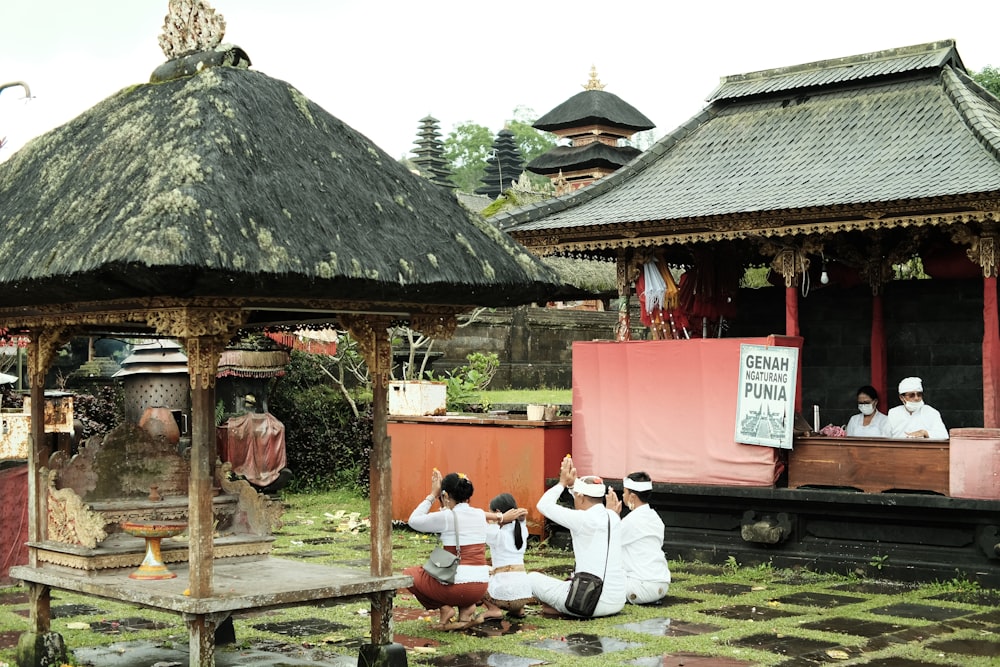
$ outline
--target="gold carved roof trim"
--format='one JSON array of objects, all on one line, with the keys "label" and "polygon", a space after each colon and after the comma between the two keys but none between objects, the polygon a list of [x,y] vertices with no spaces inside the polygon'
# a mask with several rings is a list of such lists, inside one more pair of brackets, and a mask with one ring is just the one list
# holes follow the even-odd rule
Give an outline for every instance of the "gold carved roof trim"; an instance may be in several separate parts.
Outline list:
[{"label": "gold carved roof trim", "polygon": [[587,252],[672,245],[684,245],[725,241],[873,230],[891,228],[946,226],[969,223],[986,223],[1000,220],[1000,208],[992,210],[931,213],[923,215],[908,215],[892,216],[879,213],[879,217],[833,221],[804,221],[782,224],[763,220],[669,221],[673,231],[665,233],[654,231],[667,225],[663,222],[643,223],[639,227],[629,226],[605,230],[609,235],[602,238],[593,238],[593,227],[586,230],[547,230],[536,234],[529,232],[514,234],[518,241],[537,255],[545,255],[561,252]]}]

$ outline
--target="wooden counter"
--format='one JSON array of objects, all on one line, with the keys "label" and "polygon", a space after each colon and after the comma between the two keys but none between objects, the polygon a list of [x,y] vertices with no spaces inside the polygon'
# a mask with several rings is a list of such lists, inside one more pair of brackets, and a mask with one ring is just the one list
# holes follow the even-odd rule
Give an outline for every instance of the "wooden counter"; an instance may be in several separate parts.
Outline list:
[{"label": "wooden counter", "polygon": [[949,440],[944,440],[809,436],[796,437],[788,459],[788,487],[795,488],[804,486],[849,487],[870,493],[879,493],[889,491],[928,491],[945,495],[949,495]]},{"label": "wooden counter", "polygon": [[545,479],[559,476],[559,467],[563,457],[571,452],[571,418],[559,418],[549,421],[526,420],[523,415],[460,415],[419,417],[389,416],[388,433],[392,440],[392,515],[394,520],[406,521],[413,509],[429,494],[432,469],[436,467],[443,473],[464,472],[474,484],[474,494],[470,502],[472,506],[487,509],[492,498],[501,493],[511,493],[521,507],[528,508],[529,533],[540,535],[543,530],[543,518],[534,505],[546,489]]}]

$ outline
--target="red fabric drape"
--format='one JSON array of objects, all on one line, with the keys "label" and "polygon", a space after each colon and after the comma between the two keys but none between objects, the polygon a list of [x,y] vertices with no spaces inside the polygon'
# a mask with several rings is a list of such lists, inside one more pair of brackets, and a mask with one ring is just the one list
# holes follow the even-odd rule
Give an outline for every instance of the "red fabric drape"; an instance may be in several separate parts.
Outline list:
[{"label": "red fabric drape", "polygon": [[984,305],[983,309],[984,325],[984,335],[982,347],[984,428],[996,428],[1000,427],[1000,371],[1000,323],[998,319],[997,280],[995,277],[985,277],[984,282]]},{"label": "red fabric drape", "polygon": [[797,287],[786,287],[785,296],[786,326],[786,335],[795,337],[799,336],[798,295]]},{"label": "red fabric drape", "polygon": [[270,413],[247,413],[229,419],[225,428],[218,429],[217,436],[221,461],[232,463],[234,472],[245,477],[250,483],[262,488],[275,481],[287,463],[286,456],[284,425]]},{"label": "red fabric drape", "polygon": [[870,347],[871,351],[871,384],[876,390],[881,398],[880,405],[882,410],[887,410],[892,403],[887,392],[888,383],[887,374],[887,356],[882,297],[879,293],[872,297],[872,318]]},{"label": "red fabric drape", "polygon": [[8,574],[10,568],[15,565],[23,565],[28,563],[28,549],[26,544],[28,537],[28,466],[24,465],[0,471],[0,496],[3,500],[0,504],[0,584],[11,584]]}]

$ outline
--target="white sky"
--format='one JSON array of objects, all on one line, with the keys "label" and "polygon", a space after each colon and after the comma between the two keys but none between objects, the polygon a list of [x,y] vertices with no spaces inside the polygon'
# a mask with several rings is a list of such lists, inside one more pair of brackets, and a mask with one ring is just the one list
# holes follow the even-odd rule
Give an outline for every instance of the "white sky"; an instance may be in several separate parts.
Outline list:
[{"label": "white sky", "polygon": [[[697,113],[722,76],[953,38],[968,70],[1000,64],[1000,2],[983,0],[945,3],[922,0],[714,0],[593,0],[514,2],[483,2],[479,0],[212,0],[211,5],[227,19],[225,42],[239,45],[250,55],[254,69],[290,83],[397,159],[411,152],[421,117],[434,115],[444,136],[458,123],[472,121],[498,132],[519,105],[542,115],[581,90],[594,64],[606,89],[628,101],[657,125],[656,136],[663,136]],[[0,92],[0,134],[10,142],[0,153],[0,162],[31,138],[65,122],[123,87],[144,82],[165,59],[157,43],[168,0],[2,0],[0,7],[0,83],[24,80],[35,98],[26,103],[20,87]]]}]

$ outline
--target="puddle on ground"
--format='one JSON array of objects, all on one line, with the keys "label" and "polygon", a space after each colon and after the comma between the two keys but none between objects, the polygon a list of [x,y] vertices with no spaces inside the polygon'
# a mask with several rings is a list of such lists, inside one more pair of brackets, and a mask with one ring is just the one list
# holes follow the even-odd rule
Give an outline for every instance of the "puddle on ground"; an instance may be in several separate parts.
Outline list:
[{"label": "puddle on ground", "polygon": [[624,663],[641,667],[753,667],[754,663],[737,659],[722,657],[707,656],[691,653],[681,652],[652,657],[643,657]]},{"label": "puddle on ground", "polygon": [[77,616],[103,615],[103,611],[92,606],[80,604],[65,604],[51,607],[51,618],[55,619],[60,618],[65,618]]},{"label": "puddle on ground", "polygon": [[0,649],[4,649],[13,648],[17,646],[21,632],[22,631],[0,631]]},{"label": "puddle on ground", "polygon": [[306,618],[272,623],[255,624],[250,627],[258,630],[296,637],[332,633],[347,628],[346,625],[317,618]]},{"label": "puddle on ground", "polygon": [[619,640],[614,638],[600,637],[591,634],[573,633],[561,638],[543,639],[536,642],[529,642],[528,645],[567,654],[584,657],[600,655],[624,650],[640,646],[641,644]]},{"label": "puddle on ground", "polygon": [[[425,637],[405,635],[397,633],[394,634],[394,642],[401,645],[408,651],[417,648],[432,648],[440,646],[440,642]],[[367,643],[363,641],[359,643]]]},{"label": "puddle on ground", "polygon": [[800,612],[787,611],[767,606],[759,606],[742,605],[724,607],[714,610],[703,610],[702,613],[731,619],[761,621],[770,619],[801,615]]},{"label": "puddle on ground", "polygon": [[728,643],[732,646],[762,650],[786,656],[801,656],[808,654],[816,653],[837,647],[836,643],[798,637],[782,636],[771,634],[759,634],[732,640]]},{"label": "puddle on ground", "polygon": [[741,595],[751,591],[753,586],[743,584],[723,583],[708,583],[689,587],[689,591],[729,596]]},{"label": "puddle on ground", "polygon": [[174,625],[169,623],[152,621],[137,617],[129,617],[124,619],[114,620],[102,619],[96,622],[90,624],[90,629],[95,632],[107,635],[112,635],[124,632],[134,632],[144,630],[157,630],[174,627]]},{"label": "puddle on ground", "polygon": [[791,657],[777,665],[777,667],[815,667],[818,665],[842,662],[846,660],[851,660],[862,656],[861,650],[856,647],[837,646],[819,651]]},{"label": "puddle on ground", "polygon": [[968,610],[940,607],[915,603],[899,603],[892,605],[870,610],[871,614],[896,616],[902,618],[918,619],[936,621],[942,621],[968,615],[972,613]]},{"label": "puddle on ground", "polygon": [[801,592],[777,598],[777,601],[786,604],[791,604],[814,607],[831,608],[864,601],[864,598],[851,596],[811,592]]},{"label": "puddle on ground", "polygon": [[544,660],[523,657],[506,654],[482,651],[449,656],[444,656],[430,660],[426,664],[442,667],[527,667],[545,664]]},{"label": "puddle on ground", "polygon": [[929,648],[940,651],[947,654],[958,654],[971,656],[994,657],[1000,654],[1000,643],[983,639],[956,639],[946,639],[928,643]]},{"label": "puddle on ground", "polygon": [[668,618],[659,618],[657,619],[650,619],[634,623],[630,623],[617,626],[622,629],[638,633],[656,636],[687,636],[711,633],[719,630],[719,627],[707,624],[697,624],[680,621],[672,621]]},{"label": "puddle on ground", "polygon": [[801,625],[802,628],[844,634],[868,638],[872,638],[900,630],[904,627],[896,624],[841,617],[831,617]]},{"label": "puddle on ground", "polygon": [[837,590],[869,595],[895,595],[916,589],[919,584],[904,582],[882,581],[863,581],[837,585],[832,587],[833,590]]}]

